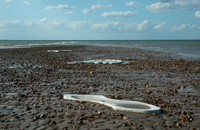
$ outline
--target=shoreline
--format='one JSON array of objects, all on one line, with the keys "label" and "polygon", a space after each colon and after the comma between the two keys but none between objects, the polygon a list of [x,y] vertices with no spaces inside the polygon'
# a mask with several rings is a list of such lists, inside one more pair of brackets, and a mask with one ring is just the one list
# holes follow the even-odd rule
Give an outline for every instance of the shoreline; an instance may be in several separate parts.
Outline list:
[{"label": "shoreline", "polygon": [[149,52],[148,51],[152,53],[155,52],[155,53],[157,52],[161,54],[170,55],[171,59],[182,60],[200,60],[200,56],[197,54],[186,54],[182,53],[174,52],[167,50],[157,50],[149,48],[145,48],[133,47],[125,46],[111,45],[89,44],[78,44],[72,45],[74,44],[65,45],[61,45],[57,44],[59,45],[40,45],[28,46],[18,47],[4,48],[0,48],[0,50],[4,50],[21,49],[42,48],[53,48],[51,47],[60,48],[62,51],[61,47],[65,47],[64,48],[67,46],[73,47],[74,45],[74,47],[79,46],[89,46],[94,48],[97,47],[106,47],[113,48],[111,47],[116,48],[122,48],[130,50],[130,49],[135,50],[133,49],[138,50],[144,50],[145,52]]},{"label": "shoreline", "polygon": [[[200,61],[194,60],[182,59],[168,53],[132,48],[113,47],[95,46],[74,46],[51,46],[17,49],[9,49],[1,50],[0,55],[0,81],[1,90],[0,103],[0,128],[17,129],[109,129],[175,129],[180,128],[189,130],[193,128],[198,129],[200,126],[199,102],[200,96]],[[112,99],[125,100],[133,100],[148,103],[162,108],[162,113],[159,115],[143,114],[113,110],[109,107],[96,103],[72,101],[63,99],[63,94],[100,94]],[[71,65],[66,63],[73,61],[92,60],[94,59],[113,59],[132,62],[125,64],[115,64],[111,65],[95,64],[76,64]],[[72,52],[63,52],[55,53],[47,52],[47,50],[72,50]]]},{"label": "shoreline", "polygon": [[97,46],[104,47],[119,47],[136,49],[140,49],[158,52],[171,53],[171,56],[173,53],[173,55],[183,59],[188,59],[188,60],[192,59],[196,60],[200,60],[200,54],[198,50],[200,50],[199,46],[200,42],[199,40],[73,40],[75,41],[69,40],[23,40],[15,41],[15,40],[8,42],[10,41],[4,41],[0,40],[0,44],[6,46],[0,46],[0,49],[19,48],[32,48],[39,47],[58,46],[94,46],[99,47]]}]

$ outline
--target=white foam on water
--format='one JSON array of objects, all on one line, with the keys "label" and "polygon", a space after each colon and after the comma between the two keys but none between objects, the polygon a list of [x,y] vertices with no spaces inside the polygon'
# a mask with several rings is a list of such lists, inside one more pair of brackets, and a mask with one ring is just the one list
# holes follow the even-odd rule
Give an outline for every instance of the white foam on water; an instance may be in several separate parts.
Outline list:
[{"label": "white foam on water", "polygon": [[160,114],[161,110],[159,107],[153,105],[140,102],[134,101],[118,100],[110,99],[102,95],[87,95],[71,94],[66,94],[65,96],[64,94],[64,99],[75,100],[82,101],[86,101],[98,103],[112,107],[115,110],[127,111],[132,112],[149,113],[154,114],[152,113],[159,114]]},{"label": "white foam on water", "polygon": [[94,64],[120,64],[124,62],[120,60],[108,59],[99,59],[97,60],[90,60],[78,61],[68,62],[68,64],[79,64],[83,63]]},{"label": "white foam on water", "polygon": [[47,50],[47,52],[71,52],[73,50]]}]

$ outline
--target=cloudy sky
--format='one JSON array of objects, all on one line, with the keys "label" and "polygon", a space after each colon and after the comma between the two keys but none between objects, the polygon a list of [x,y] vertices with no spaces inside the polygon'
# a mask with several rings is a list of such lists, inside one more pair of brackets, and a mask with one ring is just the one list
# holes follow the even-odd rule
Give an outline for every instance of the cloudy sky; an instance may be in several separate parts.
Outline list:
[{"label": "cloudy sky", "polygon": [[127,0],[26,0],[28,1],[20,0],[0,0],[0,39],[3,40],[7,39],[10,40],[51,40],[144,40],[151,39],[149,40],[164,39],[200,39],[200,0],[135,0],[131,1]]}]

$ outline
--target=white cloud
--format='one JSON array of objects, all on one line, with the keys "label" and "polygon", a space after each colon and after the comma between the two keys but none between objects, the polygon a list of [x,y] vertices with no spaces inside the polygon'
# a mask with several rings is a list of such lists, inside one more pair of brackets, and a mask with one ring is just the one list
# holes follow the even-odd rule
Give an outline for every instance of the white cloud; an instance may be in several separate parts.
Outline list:
[{"label": "white cloud", "polygon": [[34,24],[34,22],[32,21],[26,20],[24,21],[16,20],[14,21],[4,21],[0,22],[0,27],[2,27],[4,29],[22,29],[31,28]]},{"label": "white cloud", "polygon": [[126,6],[140,6],[141,4],[136,2],[130,1],[132,2],[126,2]]},{"label": "white cloud", "polygon": [[44,19],[39,20],[39,22],[43,22],[47,20],[47,18],[42,18]]},{"label": "white cloud", "polygon": [[105,7],[100,4],[96,4],[98,5],[93,5],[89,8],[94,9],[103,8]]},{"label": "white cloud", "polygon": [[39,22],[35,22],[35,23],[38,27],[39,24],[40,27],[51,28],[57,27],[57,28],[61,27],[59,28],[63,28],[67,22],[67,20],[62,20],[59,18],[51,20],[47,20],[47,18],[42,18],[44,19],[39,20]]},{"label": "white cloud", "polygon": [[58,25],[64,22],[66,20],[60,20],[60,18],[56,18],[58,19],[54,19],[51,21],[52,25]]},{"label": "white cloud", "polygon": [[182,30],[186,28],[194,28],[196,26],[193,24],[190,23],[186,24],[182,24],[181,26],[175,27],[170,31],[172,32],[177,31],[178,29],[178,31]]},{"label": "white cloud", "polygon": [[84,9],[83,12],[83,14],[87,14],[88,13],[92,11],[89,9]]},{"label": "white cloud", "polygon": [[195,17],[200,17],[200,11],[196,11],[198,12],[195,12]]},{"label": "white cloud", "polygon": [[130,31],[135,30],[140,31],[144,29],[145,29],[146,25],[147,27],[148,21],[149,20],[146,20],[141,23],[128,23],[114,22],[108,21],[105,23],[96,23],[91,26],[91,29],[95,30],[97,29],[103,31],[109,30],[113,29],[111,30],[115,29],[123,31],[127,31],[132,30]]},{"label": "white cloud", "polygon": [[200,0],[169,0],[165,1],[160,1],[156,3],[151,4],[150,6],[146,6],[146,9],[150,10],[151,12],[155,12],[159,13],[164,12],[169,12],[180,11],[195,10],[199,9],[200,4]]},{"label": "white cloud", "polygon": [[112,7],[112,4],[108,4],[110,5],[107,5],[107,7]]},{"label": "white cloud", "polygon": [[139,24],[137,30],[140,31],[145,27],[146,24],[147,26],[148,20],[145,20],[143,23]]},{"label": "white cloud", "polygon": [[4,22],[0,22],[0,27],[4,27]]},{"label": "white cloud", "polygon": [[75,29],[84,28],[90,28],[92,24],[91,21],[77,21],[73,22],[73,23],[68,25],[67,23],[67,27]]},{"label": "white cloud", "polygon": [[191,17],[191,15],[188,15],[188,17]]},{"label": "white cloud", "polygon": [[32,3],[28,1],[25,1],[19,4],[27,4],[28,6]]},{"label": "white cloud", "polygon": [[121,12],[114,11],[112,12],[106,12],[102,14],[101,15],[101,16],[106,17],[118,17],[116,18],[125,17],[130,17],[136,15],[134,14],[138,14],[138,12],[134,12],[130,11],[125,12],[119,11]]},{"label": "white cloud", "polygon": [[35,23],[33,21],[25,20],[24,23],[29,26],[30,26]]},{"label": "white cloud", "polygon": [[71,7],[68,5],[63,5],[61,4],[57,6],[48,6],[44,9],[49,10],[57,10],[70,9],[76,9],[76,7]]},{"label": "white cloud", "polygon": [[155,26],[154,25],[154,29],[158,29],[163,27],[163,25],[164,25],[168,22],[166,21],[162,23]]},{"label": "white cloud", "polygon": [[76,12],[72,11],[68,11],[70,12],[64,12],[64,14],[74,14]]},{"label": "white cloud", "polygon": [[0,17],[1,18],[2,18],[1,14]]},{"label": "white cloud", "polygon": [[93,24],[91,28],[94,30],[96,29],[100,29],[103,30],[101,29],[114,28],[119,27],[120,24],[121,26],[121,22],[112,22],[108,21],[105,23],[97,23]]},{"label": "white cloud", "polygon": [[5,0],[5,2],[10,2],[12,0]]},{"label": "white cloud", "polygon": [[3,27],[4,26],[4,22],[1,22],[0,20],[0,27]]},{"label": "white cloud", "polygon": [[124,23],[116,21],[108,21],[104,23],[93,23],[90,21],[75,21],[71,23],[67,22],[67,20],[58,18],[56,19],[50,20],[46,18],[43,18],[37,21],[28,21],[30,20],[22,21],[18,20],[14,21],[0,21],[0,27],[1,29],[10,30],[17,29],[15,30],[33,29],[33,30],[40,29],[46,29],[44,28],[53,29],[57,29],[64,30],[69,29],[76,30],[80,30],[101,31],[120,31],[124,32],[133,31],[140,31],[145,29],[146,27],[147,29],[148,21],[149,20],[146,20],[141,23]]},{"label": "white cloud", "polygon": [[19,20],[11,21],[3,21],[1,22],[0,20],[0,27],[7,30],[14,29],[22,30],[25,29],[31,29],[46,28],[58,28],[63,29],[65,26],[67,22],[67,20],[62,20],[59,18],[51,20],[47,20],[47,18],[44,18],[38,21],[28,20],[23,21]]},{"label": "white cloud", "polygon": [[123,27],[120,27],[120,30],[124,30],[122,29],[129,30],[137,30],[139,24],[135,23],[125,23]]},{"label": "white cloud", "polygon": [[9,21],[4,23],[7,24],[14,24],[12,25],[18,24],[22,24],[30,26],[33,24],[33,21],[26,20],[24,21],[16,20],[14,21]]}]

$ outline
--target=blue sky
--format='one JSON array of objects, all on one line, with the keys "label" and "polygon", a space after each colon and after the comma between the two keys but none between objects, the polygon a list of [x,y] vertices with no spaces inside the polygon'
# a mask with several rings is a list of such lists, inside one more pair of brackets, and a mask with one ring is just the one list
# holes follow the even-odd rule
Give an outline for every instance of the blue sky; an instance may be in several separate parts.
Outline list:
[{"label": "blue sky", "polygon": [[131,1],[127,0],[26,0],[0,0],[0,39],[17,40],[142,40],[179,39],[200,39],[200,0],[135,0]]}]

